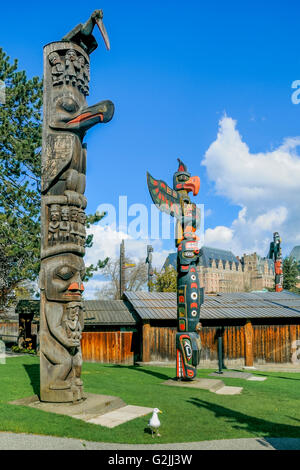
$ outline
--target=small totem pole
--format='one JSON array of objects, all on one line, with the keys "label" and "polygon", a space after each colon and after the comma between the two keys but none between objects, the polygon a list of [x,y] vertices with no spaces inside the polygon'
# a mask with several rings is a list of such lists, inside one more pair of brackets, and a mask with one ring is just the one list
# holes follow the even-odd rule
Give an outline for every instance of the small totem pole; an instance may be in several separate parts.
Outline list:
[{"label": "small totem pole", "polygon": [[275,274],[275,291],[280,293],[283,289],[283,279],[282,260],[281,243],[281,239],[278,232],[273,233],[273,240],[270,244],[269,254],[268,255],[269,259],[270,259],[274,260]]},{"label": "small totem pole", "polygon": [[42,163],[41,242],[41,254],[40,287],[41,291],[40,314],[40,400],[50,402],[74,402],[82,399],[81,366],[82,362],[80,340],[83,327],[83,308],[81,298],[83,290],[83,279],[85,272],[83,257],[85,253],[85,210],[87,201],[84,195],[86,175],[86,145],[83,141],[87,130],[96,124],[111,121],[115,108],[111,101],[102,101],[88,108],[86,98],[89,93],[89,55],[98,45],[92,33],[94,26],[98,25],[108,49],[109,41],[102,21],[103,15],[102,10],[96,10],[85,24],[76,27],[59,42],[52,42],[44,47],[44,84],[43,105],[44,109]]},{"label": "small totem pole", "polygon": [[151,292],[152,288],[152,281],[154,272],[153,271],[152,262],[152,258],[153,248],[151,245],[147,245],[147,257],[145,263],[148,264],[148,291]]},{"label": "small totem pole", "polygon": [[176,373],[177,379],[186,380],[194,379],[196,375],[196,368],[200,361],[201,343],[199,334],[200,326],[200,307],[203,302],[203,290],[200,286],[196,267],[199,262],[199,253],[198,238],[195,233],[200,224],[200,211],[195,203],[191,203],[188,193],[192,190],[194,196],[198,194],[200,186],[200,177],[192,177],[184,164],[179,159],[179,167],[173,178],[173,190],[164,181],[156,180],[147,172],[147,181],[150,194],[155,205],[162,211],[173,216],[177,219],[176,230],[177,266],[177,311],[178,331],[176,335]]}]

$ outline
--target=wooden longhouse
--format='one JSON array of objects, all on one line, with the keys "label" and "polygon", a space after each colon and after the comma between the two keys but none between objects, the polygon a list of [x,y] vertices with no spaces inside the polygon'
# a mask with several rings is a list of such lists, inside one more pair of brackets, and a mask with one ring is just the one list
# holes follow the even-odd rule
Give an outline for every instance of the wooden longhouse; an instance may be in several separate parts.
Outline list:
[{"label": "wooden longhouse", "polygon": [[[239,367],[266,364],[300,364],[300,295],[284,291],[280,293],[271,292],[225,293],[205,296],[205,301],[201,308],[201,317],[202,329],[201,333],[202,349],[200,367],[216,367],[218,362],[218,336],[222,335],[224,364],[228,367]],[[85,311],[85,327],[82,339],[83,360],[107,363],[132,364],[136,362],[150,363],[155,362],[175,362],[175,340],[177,320],[176,293],[141,292],[125,292],[122,300],[103,301],[99,300],[84,301]],[[25,314],[19,306],[17,310],[20,316],[20,321],[29,315],[30,308]],[[31,331],[36,333],[36,325],[31,325]],[[36,303],[34,310],[37,311],[39,301],[31,301]],[[31,313],[32,318],[37,318]]]}]

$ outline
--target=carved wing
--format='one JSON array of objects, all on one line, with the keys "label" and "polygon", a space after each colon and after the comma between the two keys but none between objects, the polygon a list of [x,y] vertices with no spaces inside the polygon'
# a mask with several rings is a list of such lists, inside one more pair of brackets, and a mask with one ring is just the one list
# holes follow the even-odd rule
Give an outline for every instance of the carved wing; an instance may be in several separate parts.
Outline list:
[{"label": "carved wing", "polygon": [[71,134],[65,135],[55,134],[51,134],[47,136],[46,149],[46,160],[43,164],[42,171],[42,192],[46,192],[54,182],[70,163],[76,150],[78,151],[76,144],[78,139],[75,135]]},{"label": "carved wing", "polygon": [[154,203],[159,210],[168,214],[180,220],[182,216],[181,208],[180,199],[179,193],[168,186],[164,181],[154,179],[147,171],[147,182],[149,191],[152,199]]}]

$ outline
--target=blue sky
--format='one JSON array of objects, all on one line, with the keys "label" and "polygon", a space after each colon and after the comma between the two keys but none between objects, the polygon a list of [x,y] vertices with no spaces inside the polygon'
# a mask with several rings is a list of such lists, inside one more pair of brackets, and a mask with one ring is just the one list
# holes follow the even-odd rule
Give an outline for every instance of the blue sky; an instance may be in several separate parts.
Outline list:
[{"label": "blue sky", "polygon": [[[273,231],[278,230],[282,234],[284,254],[288,254],[293,245],[300,244],[300,218],[297,213],[297,198],[300,194],[297,185],[300,160],[297,151],[298,142],[290,139],[300,136],[300,107],[291,102],[292,82],[300,78],[299,2],[265,1],[156,1],[151,2],[111,0],[52,2],[6,2],[1,5],[1,45],[11,58],[19,58],[19,69],[25,69],[29,76],[42,75],[42,47],[49,42],[58,40],[77,24],[86,20],[94,9],[103,8],[104,20],[111,42],[111,51],[106,51],[99,32],[94,31],[100,47],[91,55],[91,80],[89,104],[109,98],[115,103],[115,116],[109,124],[93,128],[87,135],[88,153],[87,188],[88,212],[94,212],[101,203],[110,203],[117,207],[119,195],[127,195],[129,204],[140,203],[150,207],[151,200],[146,185],[146,171],[170,184],[177,165],[176,157],[181,157],[193,175],[200,175],[201,188],[196,201],[204,204],[208,215],[205,219],[206,244],[231,249],[238,255],[255,250],[264,256]],[[164,252],[173,248],[173,241],[156,246]]]}]

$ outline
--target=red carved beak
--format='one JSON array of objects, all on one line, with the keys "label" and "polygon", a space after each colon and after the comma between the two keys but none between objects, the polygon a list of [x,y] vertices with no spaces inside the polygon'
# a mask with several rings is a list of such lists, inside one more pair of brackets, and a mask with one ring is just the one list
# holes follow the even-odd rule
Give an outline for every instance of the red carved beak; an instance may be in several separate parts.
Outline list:
[{"label": "red carved beak", "polygon": [[185,189],[187,192],[193,191],[193,195],[195,196],[198,194],[200,187],[200,180],[199,176],[195,176],[188,179],[185,183],[181,183],[176,185],[176,189],[179,190]]}]

